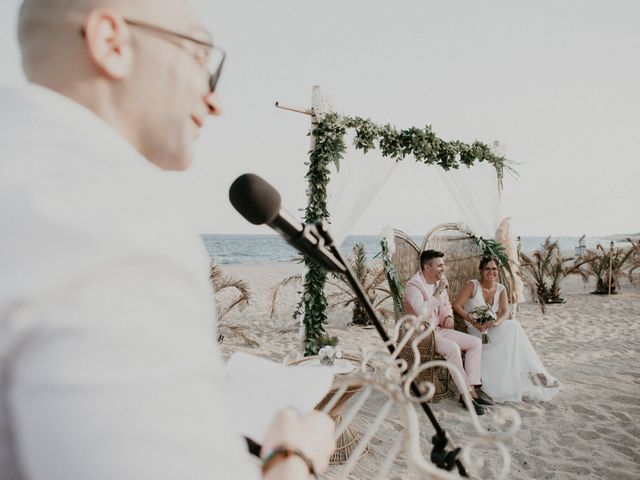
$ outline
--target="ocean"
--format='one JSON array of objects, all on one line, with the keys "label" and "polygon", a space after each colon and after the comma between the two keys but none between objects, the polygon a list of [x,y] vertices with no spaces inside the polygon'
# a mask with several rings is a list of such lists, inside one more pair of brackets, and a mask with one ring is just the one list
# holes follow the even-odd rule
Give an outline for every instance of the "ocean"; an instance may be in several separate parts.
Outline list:
[{"label": "ocean", "polygon": [[[276,234],[255,235],[227,234],[214,235],[210,234],[201,234],[202,239],[211,258],[218,264],[264,264],[289,262],[299,257],[297,251]],[[346,238],[341,245],[340,249],[343,255],[347,256],[351,255],[352,248],[357,243],[363,243],[370,259],[374,257],[380,253],[380,237],[376,235],[351,235]],[[525,253],[530,253],[540,248],[546,237],[531,236],[533,237],[521,237],[521,250]],[[552,237],[552,240],[557,240],[562,253],[573,254],[574,247],[578,245],[579,237]],[[586,246],[593,249],[599,243],[608,248],[610,240],[606,239],[587,237]],[[423,236],[411,236],[419,247],[423,240]]]}]

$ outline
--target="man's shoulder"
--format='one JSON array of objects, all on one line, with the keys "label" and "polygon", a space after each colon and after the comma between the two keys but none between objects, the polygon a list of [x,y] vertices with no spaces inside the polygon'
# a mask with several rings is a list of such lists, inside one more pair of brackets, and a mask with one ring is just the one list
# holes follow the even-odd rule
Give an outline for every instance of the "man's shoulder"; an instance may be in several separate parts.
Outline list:
[{"label": "man's shoulder", "polygon": [[412,287],[420,289],[422,292],[423,288],[423,283],[424,283],[422,278],[421,271],[416,272],[408,281],[405,287],[405,290]]}]

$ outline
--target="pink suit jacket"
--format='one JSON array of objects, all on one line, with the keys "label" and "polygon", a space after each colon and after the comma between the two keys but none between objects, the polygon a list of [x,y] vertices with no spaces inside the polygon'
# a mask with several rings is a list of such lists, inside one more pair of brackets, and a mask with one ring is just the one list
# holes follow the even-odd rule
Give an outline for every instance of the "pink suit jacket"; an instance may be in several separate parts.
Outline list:
[{"label": "pink suit jacket", "polygon": [[442,327],[447,316],[453,316],[453,311],[449,299],[447,290],[442,291],[439,300],[429,293],[429,288],[420,270],[407,282],[403,296],[403,303],[405,314],[420,317],[426,317],[430,324],[437,319],[438,326]]}]

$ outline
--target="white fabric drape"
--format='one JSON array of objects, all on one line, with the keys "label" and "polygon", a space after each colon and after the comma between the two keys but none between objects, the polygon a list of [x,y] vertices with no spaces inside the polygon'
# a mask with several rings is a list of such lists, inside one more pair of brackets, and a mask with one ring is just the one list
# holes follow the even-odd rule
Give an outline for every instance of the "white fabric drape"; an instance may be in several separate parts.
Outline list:
[{"label": "white fabric drape", "polygon": [[463,220],[474,233],[485,238],[493,238],[501,217],[500,198],[500,191],[496,169],[490,164],[481,162],[469,168],[465,167],[455,170],[444,171],[441,167],[437,167],[438,174],[463,215]]},{"label": "white fabric drape", "polygon": [[365,154],[351,146],[353,135],[348,135],[344,138],[348,146],[343,159],[340,163],[340,168],[337,172],[334,164],[330,166],[331,176],[327,191],[327,205],[330,216],[331,225],[330,229],[335,242],[339,245],[350,232],[356,222],[366,210],[376,196],[393,173],[397,167],[397,162],[388,158],[384,158],[378,150],[371,150]]}]

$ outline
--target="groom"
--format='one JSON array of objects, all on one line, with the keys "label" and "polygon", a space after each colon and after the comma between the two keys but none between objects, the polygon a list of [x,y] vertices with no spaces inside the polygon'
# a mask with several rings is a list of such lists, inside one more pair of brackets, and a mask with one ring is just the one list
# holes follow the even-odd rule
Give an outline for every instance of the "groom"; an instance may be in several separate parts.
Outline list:
[{"label": "groom", "polygon": [[[462,383],[454,376],[454,381],[459,392],[468,391],[471,395],[476,413],[481,416],[485,413],[482,405],[493,405],[488,400],[478,397],[475,391],[475,386],[480,386],[481,358],[482,342],[474,336],[453,330],[454,321],[452,308],[448,295],[448,282],[445,275],[444,253],[433,250],[425,250],[420,257],[420,270],[409,280],[404,290],[403,303],[406,315],[413,315],[430,323],[436,322],[435,337],[435,351],[465,374],[466,383]],[[461,351],[465,351],[465,361],[463,366]],[[464,406],[461,395],[460,403]]]}]

